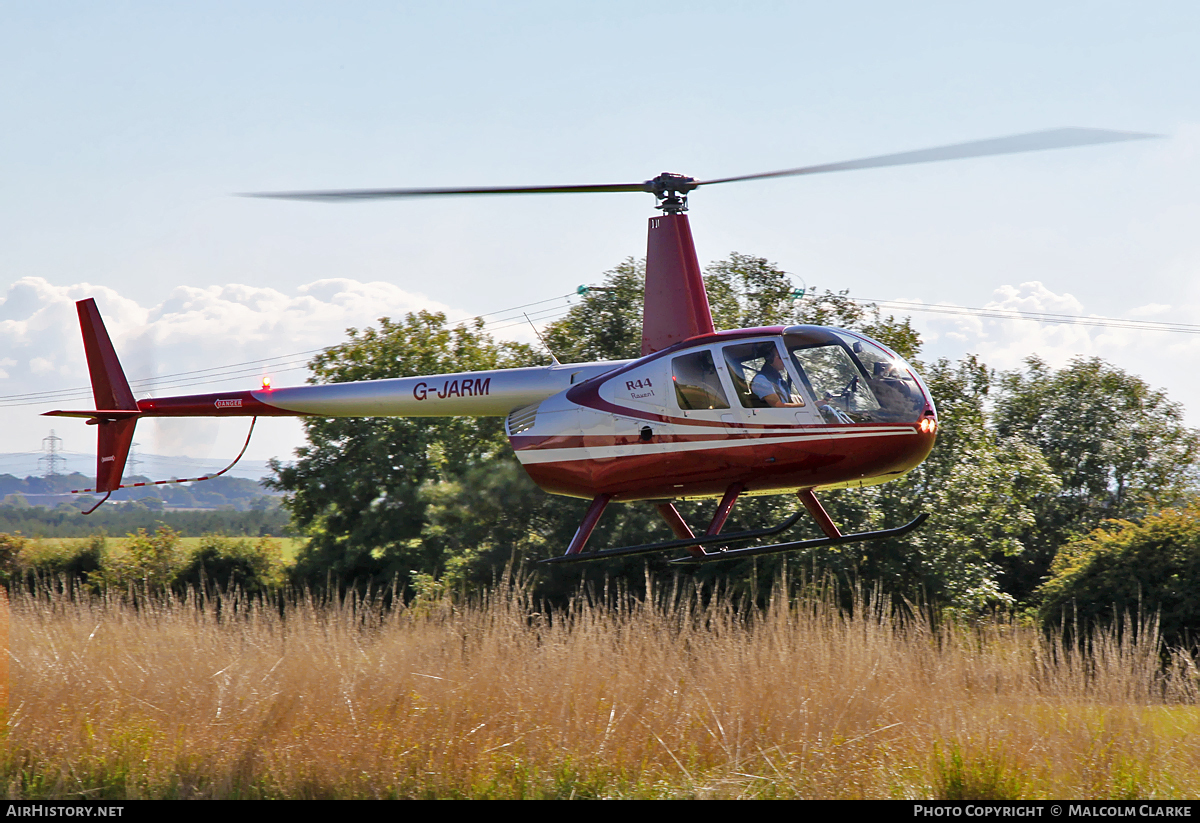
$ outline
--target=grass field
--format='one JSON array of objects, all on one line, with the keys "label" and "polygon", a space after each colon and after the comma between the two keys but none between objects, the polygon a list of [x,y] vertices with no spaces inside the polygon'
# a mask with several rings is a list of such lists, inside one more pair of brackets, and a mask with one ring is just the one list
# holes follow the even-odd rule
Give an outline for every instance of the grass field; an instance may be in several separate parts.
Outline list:
[{"label": "grass field", "polygon": [[11,685],[2,775],[7,798],[272,797],[307,798],[396,797],[487,798],[579,797],[824,798],[1200,798],[1200,684],[1193,661],[1179,657],[1163,667],[1155,646],[1097,636],[1089,656],[1062,648],[1029,629],[1004,623],[937,628],[920,619],[900,621],[862,603],[848,616],[817,596],[778,598],[767,612],[743,613],[718,596],[702,606],[694,595],[662,591],[645,600],[578,598],[569,613],[545,614],[515,586],[503,586],[475,602],[425,602],[387,614],[368,601],[323,606],[301,601],[281,610],[228,600],[221,604],[163,601],[135,608],[114,599],[75,602],[58,595],[18,596],[11,605]]}]

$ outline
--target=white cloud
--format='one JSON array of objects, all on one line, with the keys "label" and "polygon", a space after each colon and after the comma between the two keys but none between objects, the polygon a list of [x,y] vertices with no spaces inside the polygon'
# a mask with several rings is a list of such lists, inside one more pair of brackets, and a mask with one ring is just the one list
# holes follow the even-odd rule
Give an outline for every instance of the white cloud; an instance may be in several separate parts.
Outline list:
[{"label": "white cloud", "polygon": [[[145,306],[110,289],[84,284],[57,287],[40,278],[26,277],[11,285],[0,299],[0,397],[80,388],[77,399],[58,399],[34,405],[4,405],[0,452],[33,452],[52,424],[39,413],[54,408],[91,407],[86,366],[74,302],[89,297],[95,298],[130,382],[156,379],[161,376],[309,351],[342,342],[347,328],[369,326],[382,316],[397,316],[423,309],[461,316],[444,305],[386,283],[332,278],[298,286],[293,293],[239,284],[200,288],[181,285],[158,305]],[[209,457],[234,456],[246,434],[246,421],[144,421],[137,434],[143,452]],[[248,458],[287,457],[302,440],[300,425],[294,420],[259,421]],[[72,453],[94,450],[94,430],[60,420],[54,422]],[[251,373],[217,384],[198,384],[196,391],[257,387],[261,374]],[[278,386],[304,382],[303,368],[280,374],[273,382]],[[302,354],[291,361],[300,366],[309,358]],[[171,388],[170,393],[187,392],[187,387]]]},{"label": "white cloud", "polygon": [[1152,318],[1165,315],[1172,311],[1173,307],[1169,305],[1153,303],[1131,309],[1129,315],[1136,318]]},{"label": "white cloud", "polygon": [[[948,357],[955,360],[966,353],[977,354],[987,365],[1001,370],[1021,368],[1025,359],[1034,354],[1055,368],[1061,368],[1077,357],[1098,357],[1145,380],[1153,387],[1166,390],[1170,399],[1183,403],[1193,425],[1200,424],[1200,387],[1191,377],[1190,364],[1200,362],[1200,334],[1073,323],[1048,323],[1035,320],[918,312],[912,316],[926,343],[925,358]],[[1071,293],[1056,293],[1037,281],[998,287],[984,309],[1068,315],[1103,320],[1087,312],[1086,307]],[[1200,306],[1188,303],[1171,306],[1147,304],[1129,308],[1120,319],[1191,324],[1200,323]],[[943,303],[939,308],[951,310],[955,308]]]}]

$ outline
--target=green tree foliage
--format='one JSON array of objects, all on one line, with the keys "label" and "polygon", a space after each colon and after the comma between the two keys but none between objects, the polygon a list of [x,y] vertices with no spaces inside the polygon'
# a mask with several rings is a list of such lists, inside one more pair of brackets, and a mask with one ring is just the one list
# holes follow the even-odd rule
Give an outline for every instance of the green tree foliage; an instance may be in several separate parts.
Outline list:
[{"label": "green tree foliage", "polygon": [[[509,563],[517,564],[561,554],[582,520],[590,501],[547,494],[533,483],[514,456],[506,455],[457,475],[424,485],[419,493],[425,508],[426,523],[421,541],[441,562],[421,570],[436,577],[442,588],[474,588],[494,582]],[[612,578],[626,579],[637,590],[643,582],[644,559],[636,558],[620,562],[541,567],[535,581],[537,597],[561,603],[590,581],[599,585]],[[628,545],[649,540],[668,540],[674,537],[649,503],[611,504],[590,539],[589,547]],[[665,566],[663,561],[651,561],[654,566]]]},{"label": "green tree foliage", "polygon": [[1182,509],[1168,509],[1147,516],[1139,523],[1123,520],[1107,521],[1088,535],[1064,545],[1055,559],[1052,578],[1042,587],[1040,617],[1048,630],[1077,628],[1085,635],[1093,628],[1123,628],[1127,618],[1135,629],[1148,620],[1157,620],[1161,638],[1170,646],[1196,646],[1200,641],[1200,505],[1194,503]]},{"label": "green tree foliage", "polygon": [[[255,536],[288,534],[289,516],[272,501],[271,507],[248,511],[219,510],[215,511],[154,511],[136,502],[116,505],[107,504],[85,517],[76,508],[61,505],[53,509],[41,507],[16,507],[0,504],[0,532],[16,532],[39,537],[86,537],[101,531],[111,534],[125,534],[141,528],[152,531],[160,524],[169,526],[182,535],[197,536],[208,533]],[[92,499],[88,505],[95,505],[96,500]]]},{"label": "green tree foliage", "polygon": [[47,585],[73,590],[75,586],[100,581],[105,563],[109,558],[106,549],[106,539],[101,535],[95,535],[83,545],[30,540],[19,534],[0,533],[0,584],[7,585],[22,582],[31,589]]},{"label": "green tree foliage", "polygon": [[[309,539],[296,560],[298,576],[320,586],[328,574],[341,583],[356,581],[389,584],[398,574],[405,581],[411,571],[440,570],[444,563],[441,546],[423,537],[427,521],[423,487],[492,463],[508,450],[502,418],[307,418],[304,423],[308,441],[291,464],[274,463],[274,487],[286,493],[285,504]],[[450,328],[443,314],[419,312],[396,322],[382,317],[377,328],[350,329],[345,343],[325,351],[311,362],[311,383],[328,383],[528,366],[542,360],[528,346],[494,342],[480,326]]]},{"label": "green tree foliage", "polygon": [[266,536],[254,541],[217,535],[205,535],[190,556],[175,572],[172,578],[172,588],[178,593],[204,588],[209,595],[235,591],[253,596],[266,593],[279,587],[284,583],[282,554],[278,543]]},{"label": "green tree foliage", "polygon": [[8,585],[21,580],[32,589],[53,586],[74,590],[78,585],[97,593],[106,588],[122,597],[125,593],[162,595],[169,590],[181,595],[203,589],[210,595],[236,590],[240,594],[258,595],[279,588],[284,582],[284,563],[279,542],[266,536],[253,540],[206,533],[190,550],[173,529],[161,525],[151,533],[141,529],[127,535],[122,550],[109,551],[107,538],[96,534],[87,541],[31,541],[21,536],[0,533],[0,584]]},{"label": "green tree foliage", "polygon": [[856,584],[876,587],[893,597],[950,607],[963,614],[1011,604],[1014,598],[1002,586],[1003,557],[1021,557],[1028,549],[1023,539],[1039,501],[1057,491],[1057,482],[1035,448],[999,437],[988,426],[986,404],[992,381],[990,371],[973,356],[956,363],[940,360],[925,369],[923,376],[940,405],[940,426],[937,443],[928,460],[900,480],[865,488],[828,491],[819,496],[844,533],[899,526],[924,511],[931,519],[917,531],[900,538],[816,549],[789,561],[808,575],[829,576],[840,583],[847,603]]},{"label": "green tree foliage", "polygon": [[7,585],[17,577],[20,566],[21,555],[28,545],[28,541],[19,533],[14,534],[0,533],[0,585]]},{"label": "green tree foliage", "polygon": [[1056,494],[1059,484],[1037,449],[1016,439],[1001,437],[987,425],[986,402],[991,383],[989,370],[971,355],[956,364],[941,359],[926,369],[925,378],[940,407],[938,442],[929,458],[890,492],[931,515],[930,523],[908,540],[909,563],[918,567],[914,577],[929,598],[967,611],[1014,603],[1012,595],[1003,589],[1001,578],[1003,558],[1021,557],[1030,549],[1024,539],[1033,523],[1036,507]]},{"label": "green tree foliage", "polygon": [[[795,285],[788,273],[764,258],[732,252],[728,259],[713,262],[705,269],[704,280],[716,329],[754,328],[759,326],[807,324],[828,325],[859,331],[885,344],[907,359],[917,358],[921,339],[908,320],[882,315],[877,306],[852,300],[846,292],[814,294],[801,300],[794,299]],[[550,348],[562,362],[588,362],[597,360],[628,359],[640,356],[645,261],[630,258],[604,274],[603,285],[591,289],[566,317],[547,326],[544,336]]]},{"label": "green tree foliage", "polygon": [[1200,452],[1200,435],[1183,424],[1183,408],[1137,377],[1096,358],[1078,358],[1057,372],[1036,357],[1027,359],[1025,369],[1001,375],[994,424],[1001,437],[1019,440],[1039,449],[1059,481],[1061,493],[1042,501],[1025,538],[1032,549],[1025,562],[1011,565],[1009,587],[1021,598],[1027,597],[1047,573],[1058,547],[1098,526],[1106,518],[1137,518],[1157,507],[1178,504],[1195,493],[1195,464]]},{"label": "green tree foliage", "polygon": [[127,537],[124,556],[107,568],[108,572],[114,576],[107,581],[120,585],[130,582],[139,582],[146,591],[162,591],[169,587],[183,555],[178,533],[166,526],[161,526],[151,534],[142,529]]},{"label": "green tree foliage", "polygon": [[[894,540],[815,550],[803,556],[745,561],[734,566],[712,565],[695,572],[699,578],[718,578],[750,589],[755,579],[768,579],[787,561],[798,571],[880,586],[895,596],[954,604],[966,610],[1012,602],[999,583],[1003,558],[1023,556],[1027,548],[1022,539],[1030,526],[1037,501],[1054,493],[1056,483],[1036,449],[995,435],[988,427],[984,404],[993,379],[990,370],[971,357],[959,365],[939,361],[926,376],[943,409],[943,427],[932,458],[901,481],[863,489],[843,490],[822,494],[826,507],[845,532],[898,526],[926,510],[934,517],[918,534]],[[920,338],[908,320],[882,315],[876,306],[829,291],[794,301],[792,278],[765,258],[735,253],[706,267],[705,280],[716,327],[725,328],[802,324],[827,325],[861,331],[913,361],[920,355]],[[604,287],[588,295],[567,317],[552,326],[553,340],[571,341],[575,348],[553,343],[553,348],[593,357],[637,356],[643,271],[632,259],[606,275]],[[602,522],[633,543],[667,536],[656,513],[648,505],[612,505]],[[784,519],[799,505],[793,497],[742,498],[726,530],[752,529]],[[561,519],[544,518],[539,528],[558,535],[558,547],[567,541],[582,511],[550,504],[547,508]],[[714,503],[678,504],[682,513],[695,529],[703,530]],[[623,329],[628,338],[616,345],[613,329]],[[602,546],[607,536],[602,528],[592,539]]]},{"label": "green tree foliage", "polygon": [[705,269],[704,278],[714,324],[719,329],[734,329],[794,322],[795,313],[794,284],[787,274],[765,259],[733,252],[728,259],[712,263]]},{"label": "green tree foliage", "polygon": [[631,257],[604,274],[603,286],[591,288],[580,302],[571,308],[566,317],[547,326],[543,335],[550,349],[561,362],[586,362],[640,358],[643,296],[646,264]]}]

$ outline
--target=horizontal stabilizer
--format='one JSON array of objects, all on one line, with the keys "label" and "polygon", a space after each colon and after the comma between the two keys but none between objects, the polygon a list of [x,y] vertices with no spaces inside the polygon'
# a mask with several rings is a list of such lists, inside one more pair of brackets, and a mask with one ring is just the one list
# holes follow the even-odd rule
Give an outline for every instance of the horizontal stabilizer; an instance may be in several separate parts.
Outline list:
[{"label": "horizontal stabilizer", "polygon": [[52,416],[93,419],[98,422],[104,420],[120,420],[140,416],[143,412],[135,410],[112,409],[104,410],[56,410],[43,413],[43,416]]}]

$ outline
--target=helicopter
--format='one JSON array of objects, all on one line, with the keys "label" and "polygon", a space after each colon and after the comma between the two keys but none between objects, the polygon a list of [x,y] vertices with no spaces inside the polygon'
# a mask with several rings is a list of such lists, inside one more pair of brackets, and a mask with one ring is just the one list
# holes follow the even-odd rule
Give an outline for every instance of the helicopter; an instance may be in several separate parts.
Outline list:
[{"label": "helicopter", "polygon": [[[380,189],[257,193],[246,196],[335,202],[437,196],[641,192],[653,194],[659,214],[649,217],[641,353],[636,359],[517,368],[278,388],[265,383],[261,389],[135,400],[93,298],[77,304],[96,408],[49,411],[46,415],[82,418],[99,429],[96,491],[107,493],[93,510],[119,488],[137,420],[150,417],[384,417],[504,416],[505,432],[522,468],[543,491],[591,501],[565,552],[540,563],[565,563],[673,551],[672,563],[697,564],[899,536],[920,527],[928,513],[894,528],[843,534],[816,497],[818,492],[886,483],[904,476],[923,462],[935,445],[939,424],[934,398],[916,370],[886,346],[852,330],[810,325],[715,329],[687,215],[689,194],[702,186],[1144,139],[1155,135],[1094,129],[1064,128],[829,164],[707,180],[666,172],[640,183],[563,186]],[[675,540],[588,551],[588,540],[607,507],[612,503],[650,502],[675,536]],[[741,496],[793,493],[801,505],[781,523],[759,529],[721,533]],[[676,500],[717,499],[708,527],[697,535],[679,514]],[[824,537],[763,544],[762,539],[788,531],[807,511]]]}]

